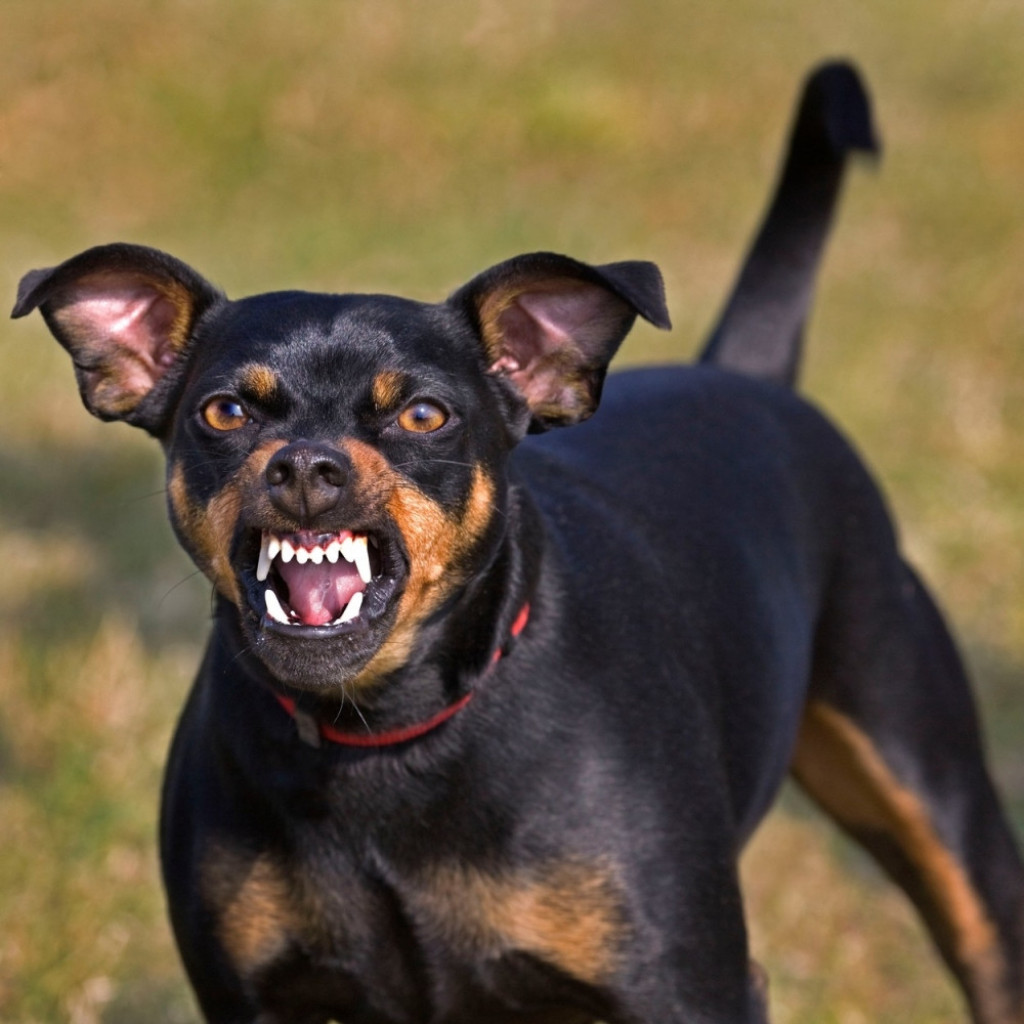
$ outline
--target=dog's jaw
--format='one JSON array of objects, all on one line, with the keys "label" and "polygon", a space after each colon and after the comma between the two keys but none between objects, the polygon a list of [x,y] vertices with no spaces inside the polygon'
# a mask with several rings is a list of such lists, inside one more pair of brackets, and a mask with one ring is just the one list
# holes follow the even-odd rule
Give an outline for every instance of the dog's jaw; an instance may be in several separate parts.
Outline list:
[{"label": "dog's jaw", "polygon": [[255,527],[242,528],[232,563],[241,596],[237,611],[244,638],[276,682],[325,695],[358,690],[363,670],[388,643],[398,617],[398,607],[409,571],[404,545],[393,528],[385,527],[313,531],[285,531]]}]

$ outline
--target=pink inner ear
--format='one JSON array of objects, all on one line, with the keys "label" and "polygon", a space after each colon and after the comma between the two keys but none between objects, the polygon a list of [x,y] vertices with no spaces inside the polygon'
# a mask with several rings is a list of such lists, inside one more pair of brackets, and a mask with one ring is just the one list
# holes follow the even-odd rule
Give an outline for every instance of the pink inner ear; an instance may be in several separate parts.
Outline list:
[{"label": "pink inner ear", "polygon": [[559,347],[567,341],[586,331],[587,325],[596,317],[601,319],[603,301],[608,298],[604,289],[585,285],[576,285],[568,290],[553,292],[525,292],[517,297],[517,303],[536,323],[545,338],[544,348]]},{"label": "pink inner ear", "polygon": [[116,382],[116,388],[123,393],[141,396],[148,392],[175,360],[182,310],[161,290],[146,280],[129,275],[104,274],[82,280],[61,296],[59,309],[56,314],[63,328],[80,339],[82,345]]},{"label": "pink inner ear", "polygon": [[567,340],[563,333],[556,341],[535,318],[526,312],[516,301],[501,313],[498,319],[498,326],[500,330],[500,347],[498,357],[491,366],[491,371],[515,374],[534,363],[546,352]]},{"label": "pink inner ear", "polygon": [[557,352],[571,354],[571,361],[579,366],[602,360],[605,340],[621,319],[624,305],[622,301],[601,287],[577,282],[568,282],[557,290],[521,292],[497,319],[500,336],[499,354],[490,369],[512,374],[529,370],[530,366]]}]

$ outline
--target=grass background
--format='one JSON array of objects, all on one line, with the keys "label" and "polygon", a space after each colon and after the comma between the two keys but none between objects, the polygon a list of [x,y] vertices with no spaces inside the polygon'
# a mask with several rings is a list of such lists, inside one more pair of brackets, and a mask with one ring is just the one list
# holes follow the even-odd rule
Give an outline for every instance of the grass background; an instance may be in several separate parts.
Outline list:
[{"label": "grass background", "polygon": [[[995,770],[1020,834],[1024,829],[1024,468],[1024,288],[1024,8],[1014,0],[876,0],[821,5],[802,0],[516,0],[242,2],[238,0],[7,0],[0,9],[0,275],[11,301],[20,274],[106,240],[140,241],[172,251],[236,295],[269,287],[385,290],[436,299],[486,265],[519,251],[549,248],[594,261],[651,257],[664,268],[676,330],[667,337],[639,328],[624,347],[622,363],[689,357],[716,313],[765,199],[800,78],[823,56],[853,56],[869,78],[887,151],[879,172],[853,174],[815,308],[803,390],[829,409],[869,457],[898,511],[908,551],[942,597],[975,671]],[[169,734],[198,657],[209,599],[165,525],[157,448],[127,427],[99,425],[80,409],[68,363],[36,317],[0,332],[0,1021],[84,1024],[196,1020],[164,919],[153,842],[158,784]],[[760,834],[746,860],[755,954],[770,971],[775,1022],[951,1021],[961,1006],[906,906],[861,856],[791,793]]]}]

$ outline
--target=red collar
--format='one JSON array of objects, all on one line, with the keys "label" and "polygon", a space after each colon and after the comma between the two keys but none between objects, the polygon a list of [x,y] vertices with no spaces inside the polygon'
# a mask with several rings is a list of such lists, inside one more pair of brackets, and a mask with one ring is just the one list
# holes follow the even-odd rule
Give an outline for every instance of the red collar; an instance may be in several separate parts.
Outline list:
[{"label": "red collar", "polygon": [[[469,704],[477,691],[471,689],[458,700],[427,720],[404,727],[379,733],[354,733],[342,731],[329,724],[317,720],[310,713],[299,708],[293,698],[275,692],[278,702],[295,720],[300,738],[309,745],[317,747],[325,740],[345,746],[366,748],[390,746],[407,742],[427,734],[451,718]],[[519,637],[529,620],[530,606],[527,602],[521,609],[510,629],[510,640]],[[494,652],[489,669],[493,667],[508,651],[511,646],[508,642]]]}]

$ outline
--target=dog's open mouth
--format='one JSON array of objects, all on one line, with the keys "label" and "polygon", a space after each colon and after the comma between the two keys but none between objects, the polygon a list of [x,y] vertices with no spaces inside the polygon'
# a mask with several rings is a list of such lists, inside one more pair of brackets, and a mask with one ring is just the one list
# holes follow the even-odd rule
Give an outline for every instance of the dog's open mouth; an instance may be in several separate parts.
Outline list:
[{"label": "dog's open mouth", "polygon": [[300,532],[282,533],[265,530],[261,532],[254,584],[250,589],[254,608],[263,615],[264,626],[299,630],[312,629],[319,633],[340,631],[380,615],[385,609],[396,587],[400,560],[390,541],[380,535],[343,530],[333,533]]}]

